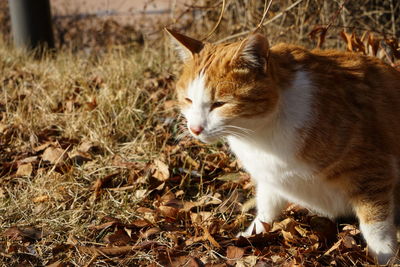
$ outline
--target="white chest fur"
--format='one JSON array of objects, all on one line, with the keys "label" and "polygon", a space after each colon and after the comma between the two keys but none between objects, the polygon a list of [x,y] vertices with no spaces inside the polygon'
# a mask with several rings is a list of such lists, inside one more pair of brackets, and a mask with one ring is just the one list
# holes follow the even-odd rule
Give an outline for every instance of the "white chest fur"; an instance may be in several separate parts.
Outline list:
[{"label": "white chest fur", "polygon": [[273,191],[281,197],[288,201],[310,209],[319,214],[332,218],[349,215],[352,213],[348,202],[344,195],[335,188],[326,183],[322,177],[319,177],[313,173],[312,167],[298,161],[291,155],[285,155],[266,150],[265,146],[244,142],[237,138],[229,138],[229,142],[232,150],[240,160],[245,168],[251,175],[256,184],[269,187],[269,190],[264,190],[258,191],[258,194],[268,194],[268,192]]},{"label": "white chest fur", "polygon": [[[232,150],[237,156],[258,186],[268,187],[267,193],[272,190],[281,197],[288,201],[301,205],[331,218],[351,214],[351,208],[346,198],[335,188],[324,181],[323,177],[318,177],[312,167],[299,160],[296,156],[301,141],[298,134],[298,130],[306,127],[312,119],[312,85],[306,72],[298,71],[292,86],[283,93],[281,99],[280,111],[272,125],[266,125],[263,130],[259,130],[250,138],[227,137]],[[263,190],[257,190],[259,194],[263,194]]]}]

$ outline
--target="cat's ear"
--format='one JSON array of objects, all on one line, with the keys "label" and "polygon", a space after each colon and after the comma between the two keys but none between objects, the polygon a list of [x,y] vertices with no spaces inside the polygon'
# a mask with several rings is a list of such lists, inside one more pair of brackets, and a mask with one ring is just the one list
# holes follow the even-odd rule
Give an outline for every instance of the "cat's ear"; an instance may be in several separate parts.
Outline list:
[{"label": "cat's ear", "polygon": [[194,54],[198,53],[203,49],[204,45],[204,43],[195,39],[189,37],[179,33],[173,30],[165,28],[165,31],[168,33],[172,40],[173,44],[179,53],[180,57],[185,61],[193,57]]},{"label": "cat's ear", "polygon": [[252,34],[249,36],[240,43],[240,45],[233,58],[233,63],[239,67],[239,68],[258,69],[266,70],[267,63],[269,52],[269,44],[267,38],[260,34]]}]

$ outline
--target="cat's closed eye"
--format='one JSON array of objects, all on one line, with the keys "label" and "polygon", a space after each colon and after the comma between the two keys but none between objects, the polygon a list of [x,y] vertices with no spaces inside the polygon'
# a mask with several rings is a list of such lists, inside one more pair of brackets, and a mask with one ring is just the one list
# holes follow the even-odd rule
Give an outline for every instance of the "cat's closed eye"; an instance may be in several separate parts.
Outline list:
[{"label": "cat's closed eye", "polygon": [[190,103],[188,104],[192,104],[192,100],[189,98],[184,98],[185,102]]},{"label": "cat's closed eye", "polygon": [[211,105],[210,110],[211,111],[222,106],[226,104],[226,102],[218,101],[216,102],[215,102]]}]

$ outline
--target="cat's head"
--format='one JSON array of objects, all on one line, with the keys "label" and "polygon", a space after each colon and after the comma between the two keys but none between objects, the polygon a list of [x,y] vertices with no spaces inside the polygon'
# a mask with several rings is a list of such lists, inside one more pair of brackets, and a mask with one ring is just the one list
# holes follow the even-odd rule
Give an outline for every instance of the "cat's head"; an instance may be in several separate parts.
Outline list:
[{"label": "cat's head", "polygon": [[246,136],[263,124],[263,120],[267,118],[276,111],[279,98],[279,91],[275,85],[273,76],[269,70],[269,45],[265,37],[259,34],[253,34],[242,41],[226,44],[218,44],[204,43],[173,31],[167,30],[183,61],[183,70],[176,86],[178,100],[182,113],[187,120],[188,129],[193,136],[204,142],[209,143],[230,135],[237,136]]}]

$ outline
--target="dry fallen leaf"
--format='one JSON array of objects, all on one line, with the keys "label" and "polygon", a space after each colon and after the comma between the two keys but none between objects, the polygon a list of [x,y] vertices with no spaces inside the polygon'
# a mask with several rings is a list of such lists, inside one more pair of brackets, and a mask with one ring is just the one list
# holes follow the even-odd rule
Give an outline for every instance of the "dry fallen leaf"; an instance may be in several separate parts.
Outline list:
[{"label": "dry fallen leaf", "polygon": [[348,235],[345,235],[343,238],[343,243],[344,247],[351,249],[352,248],[355,246],[357,246],[357,244],[353,237]]},{"label": "dry fallen leaf", "polygon": [[179,210],[177,208],[169,206],[160,206],[158,208],[161,214],[166,217],[173,219],[176,219],[179,212]]},{"label": "dry fallen leaf", "polygon": [[117,229],[114,233],[109,235],[104,239],[106,242],[115,246],[124,246],[128,244],[131,240],[131,239],[128,235],[125,230],[121,229]]},{"label": "dry fallen leaf", "polygon": [[130,253],[137,249],[137,246],[127,246],[107,247],[103,247],[77,246],[77,249],[82,253],[93,255],[93,256],[98,255],[116,256]]},{"label": "dry fallen leaf", "polygon": [[93,195],[95,200],[97,200],[100,195],[102,189],[106,187],[111,181],[111,180],[116,177],[121,173],[119,172],[115,172],[117,173],[113,173],[99,179],[93,184],[92,189],[93,191],[94,189]]},{"label": "dry fallen leaf", "polygon": [[78,151],[75,151],[68,153],[69,158],[76,164],[79,165],[81,165],[86,162],[89,161],[93,160],[92,156],[89,153],[80,151],[76,150]]},{"label": "dry fallen leaf", "polygon": [[139,228],[142,228],[153,225],[148,221],[143,219],[137,219],[139,220],[135,220],[131,222],[131,224]]},{"label": "dry fallen leaf", "polygon": [[163,162],[160,160],[156,159],[153,163],[154,163],[154,170],[153,177],[157,178],[160,181],[165,181],[169,179],[170,174],[169,170],[168,165]]},{"label": "dry fallen leaf", "polygon": [[251,255],[249,256],[243,257],[243,258],[239,260],[236,264],[237,267],[243,267],[256,266],[257,261],[258,257],[253,255]]},{"label": "dry fallen leaf", "polygon": [[44,161],[48,161],[52,164],[55,164],[63,160],[65,152],[66,151],[61,148],[51,147],[47,147],[42,156],[42,158]]},{"label": "dry fallen leaf", "polygon": [[329,243],[336,239],[337,230],[336,225],[336,224],[329,219],[324,217],[315,216],[311,218],[310,223],[311,228],[321,239],[325,240]]},{"label": "dry fallen leaf", "polygon": [[12,227],[3,232],[2,235],[12,240],[29,241],[36,241],[41,239],[44,235],[43,231],[31,226],[26,226],[24,227]]},{"label": "dry fallen leaf", "polygon": [[66,265],[60,260],[57,261],[50,264],[46,265],[46,267],[63,267]]},{"label": "dry fallen leaf", "polygon": [[32,202],[33,201],[35,203],[37,203],[46,202],[50,199],[48,195],[43,195],[33,198]]},{"label": "dry fallen leaf", "polygon": [[228,246],[227,249],[226,256],[228,259],[227,264],[232,265],[234,265],[237,261],[243,257],[245,250],[242,248],[234,246]]},{"label": "dry fallen leaf", "polygon": [[47,142],[38,146],[33,148],[33,149],[35,152],[39,152],[44,150],[50,146],[53,145],[57,145],[53,142],[49,142],[51,141]]},{"label": "dry fallen leaf", "polygon": [[205,265],[198,259],[190,256],[181,256],[174,259],[175,260],[171,263],[171,267],[181,267],[183,266],[188,267],[200,267]]},{"label": "dry fallen leaf", "polygon": [[25,163],[27,164],[23,164],[19,166],[17,171],[16,174],[18,176],[30,176],[32,174],[33,168],[31,163]]},{"label": "dry fallen leaf", "polygon": [[144,232],[140,235],[141,237],[146,239],[160,232],[161,231],[160,228],[156,227],[151,227],[153,228],[150,228]]}]

